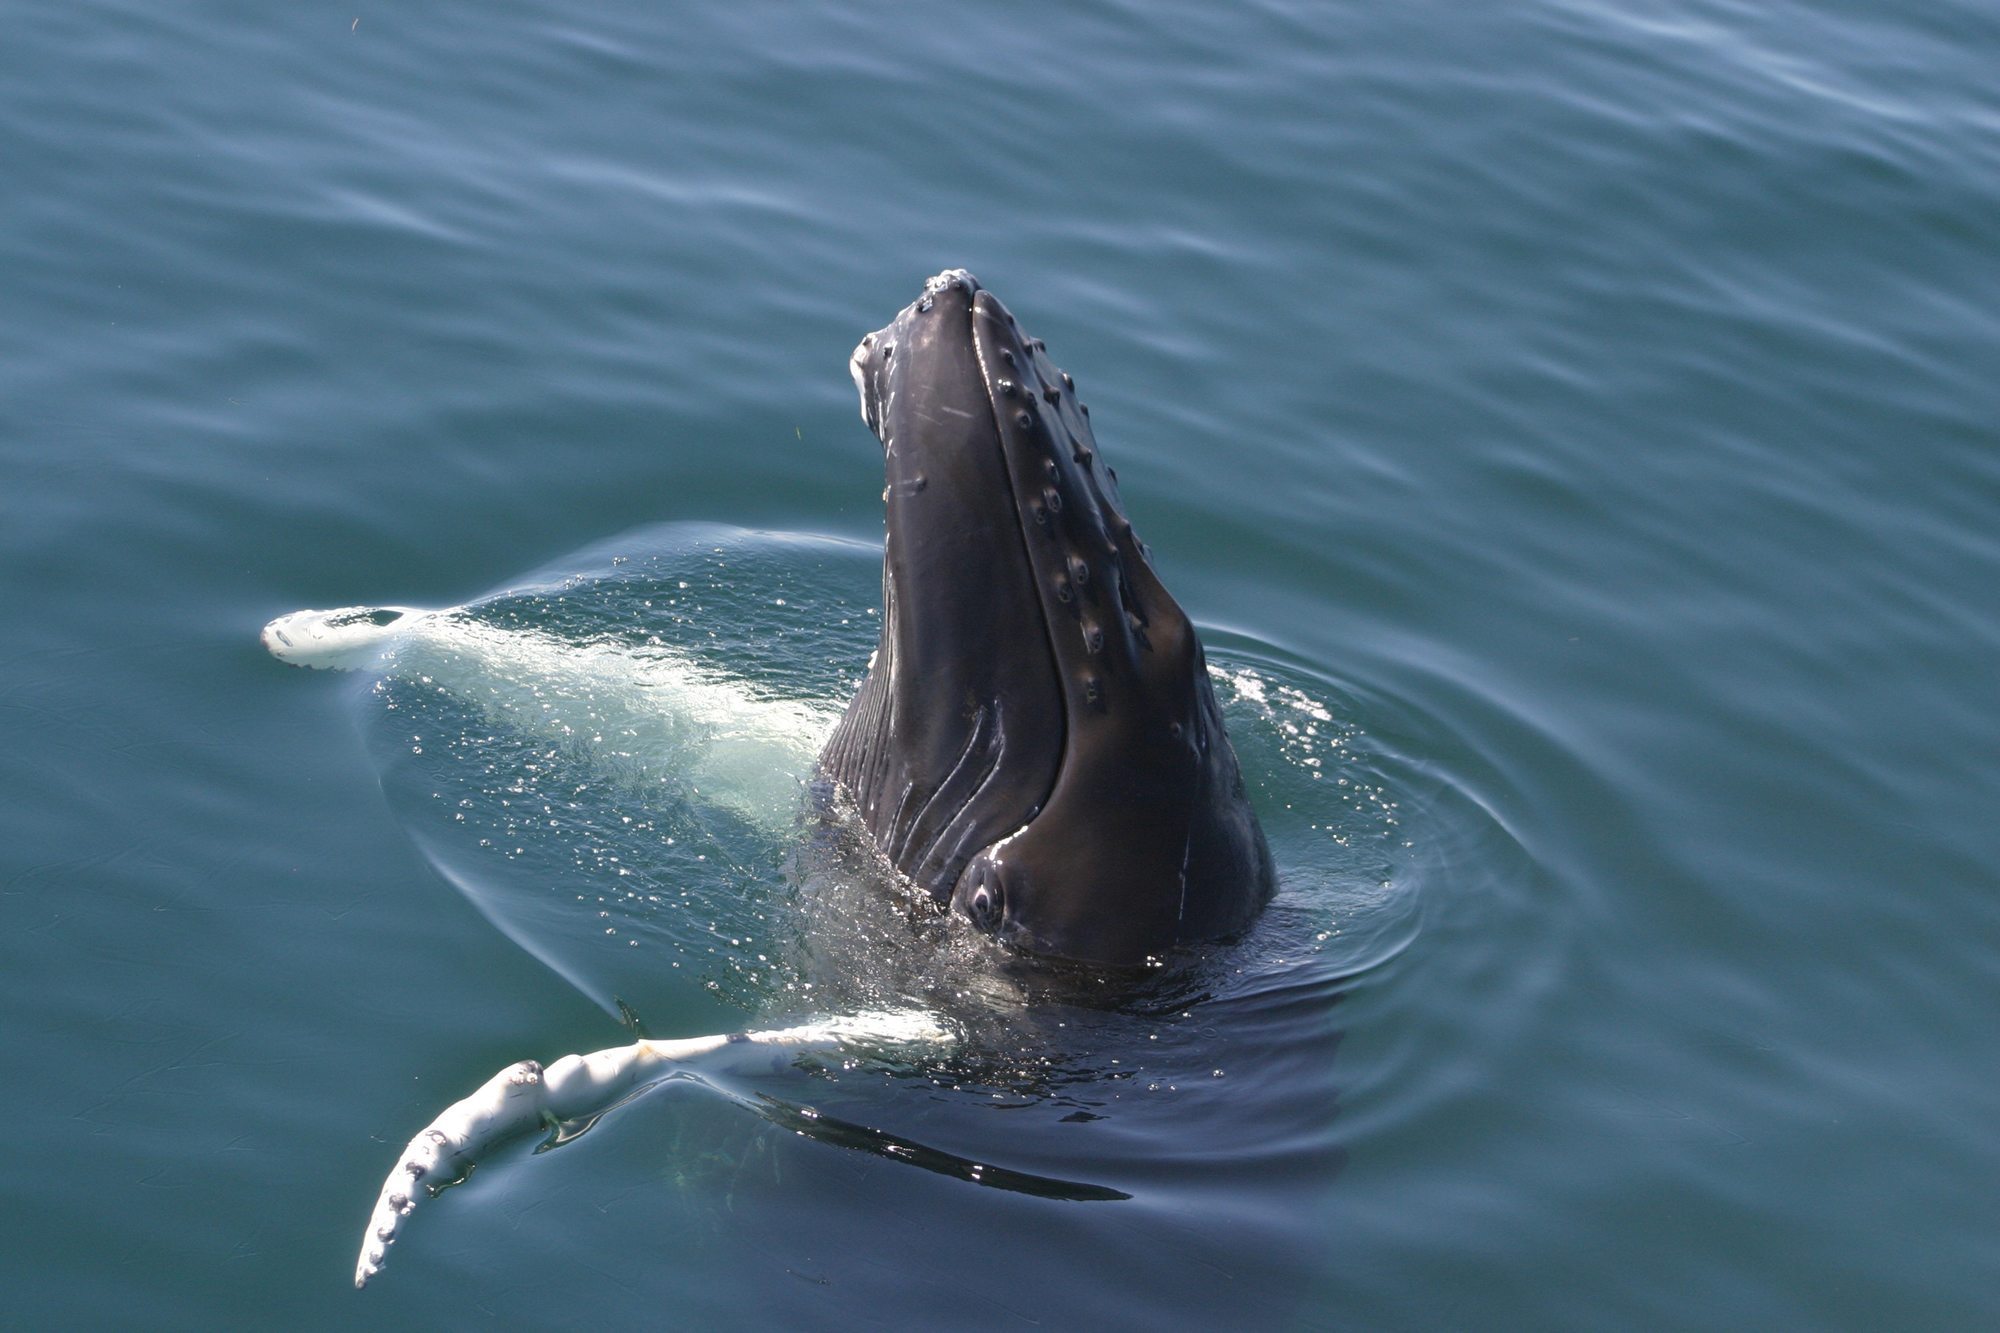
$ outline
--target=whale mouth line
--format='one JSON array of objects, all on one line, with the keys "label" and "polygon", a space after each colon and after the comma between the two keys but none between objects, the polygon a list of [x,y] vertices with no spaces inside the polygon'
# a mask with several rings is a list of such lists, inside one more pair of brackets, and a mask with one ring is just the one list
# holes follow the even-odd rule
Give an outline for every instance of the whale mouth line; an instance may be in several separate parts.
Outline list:
[{"label": "whale mouth line", "polygon": [[[1056,760],[1020,827],[987,848],[990,853],[1027,830],[1047,807],[1062,778],[1069,754],[1072,725],[1071,704],[1064,686],[1063,658],[1057,642],[1057,627],[1034,585],[1036,575],[1034,519],[1023,501],[1015,474],[1015,460],[1003,422],[1000,397],[1002,377],[997,376],[977,338],[977,325],[982,313],[992,320],[1002,318],[993,312],[997,302],[966,270],[948,270],[930,281],[939,285],[954,278],[964,283],[972,293],[967,309],[967,339],[972,343],[986,393],[988,418],[996,444],[1024,564],[1029,573],[1028,598],[1041,629],[1047,671],[1054,686],[1059,705],[1047,729],[1054,738]],[[981,791],[973,791],[965,800],[968,807]],[[993,767],[997,770],[1001,756],[996,754]]]}]

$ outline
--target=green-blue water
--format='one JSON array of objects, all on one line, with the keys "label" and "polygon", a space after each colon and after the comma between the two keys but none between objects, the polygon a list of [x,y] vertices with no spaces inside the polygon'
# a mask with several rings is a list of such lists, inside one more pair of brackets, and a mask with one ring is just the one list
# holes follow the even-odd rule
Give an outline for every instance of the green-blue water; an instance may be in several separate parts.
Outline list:
[{"label": "green-blue water", "polygon": [[[2000,783],[2000,18],[1991,6],[1555,0],[1498,7],[1333,4],[159,6],[121,1],[8,8],[0,60],[0,1065],[17,1119],[1,1164],[0,1325],[547,1327],[1991,1327],[2000,1300]],[[888,963],[830,914],[791,846],[668,782],[654,789],[429,686],[289,671],[259,648],[259,626],[296,607],[471,602],[584,647],[663,641],[761,688],[835,706],[866,660],[881,473],[844,368],[849,349],[948,264],[976,271],[1075,374],[1165,580],[1204,629],[1284,886],[1256,933],[1200,964],[1196,990],[1100,1010],[1029,1006],[958,1064],[781,1071],[759,1090],[946,1154],[1131,1195],[1087,1204],[992,1189],[808,1135],[692,1088],[664,1089],[555,1154],[508,1153],[432,1206],[365,1294],[347,1285],[363,1218],[399,1144],[503,1063],[619,1043],[619,1000],[661,1037],[728,1030],[877,983]]]}]

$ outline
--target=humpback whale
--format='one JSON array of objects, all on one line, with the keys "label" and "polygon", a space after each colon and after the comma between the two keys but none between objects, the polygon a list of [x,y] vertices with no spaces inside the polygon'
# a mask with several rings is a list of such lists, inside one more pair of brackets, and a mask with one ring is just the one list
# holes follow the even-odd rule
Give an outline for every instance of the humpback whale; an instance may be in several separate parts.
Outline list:
[{"label": "humpback whale", "polygon": [[846,793],[883,854],[918,885],[986,931],[1027,952],[1094,964],[1131,965],[1243,929],[1273,894],[1270,851],[1248,801],[1193,625],[1162,584],[1123,510],[1071,378],[969,272],[946,270],[886,327],[863,338],[850,359],[864,421],[884,445],[886,525],[881,639],[868,674],[820,758],[821,771]]},{"label": "humpback whale", "polygon": [[[1250,924],[1275,891],[1271,855],[1245,790],[1193,625],[1162,584],[1124,511],[1071,378],[969,272],[946,270],[887,326],[864,337],[849,360],[864,421],[883,446],[886,520],[880,638],[864,680],[817,755],[815,786],[835,815],[850,813],[888,863],[932,900],[1021,954],[1113,969],[1145,965],[1180,947],[1230,936]],[[787,1028],[636,1044],[505,1068],[418,1132],[382,1185],[357,1257],[356,1286],[374,1277],[418,1202],[459,1178],[497,1143],[559,1121],[587,1121],[654,1083],[791,1050],[949,1047],[959,1035],[945,1018],[907,1009],[815,1018]],[[394,661],[444,681],[511,661],[537,682],[632,668],[628,658],[477,624],[460,608],[350,607],[280,616],[261,635],[271,654],[294,665],[356,670]],[[709,796],[750,815],[767,808],[770,773],[811,762],[795,741],[817,727],[810,707],[738,700],[691,665],[663,658],[645,667],[692,705],[700,743],[687,750]],[[1071,1198],[1121,1198],[1117,1192],[1039,1181]],[[482,680],[478,697],[505,695]]]}]

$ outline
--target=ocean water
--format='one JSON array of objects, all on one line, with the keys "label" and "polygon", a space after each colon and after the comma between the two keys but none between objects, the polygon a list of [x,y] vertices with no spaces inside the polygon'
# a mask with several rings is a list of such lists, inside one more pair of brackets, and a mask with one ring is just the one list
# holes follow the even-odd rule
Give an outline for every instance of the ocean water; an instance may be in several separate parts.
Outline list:
[{"label": "ocean water", "polygon": [[[110,2],[9,7],[0,74],[0,1057],[18,1118],[1,1166],[0,1326],[65,1327],[1985,1328],[2000,1316],[2000,668],[2000,17],[1991,6],[1552,0],[1500,7],[1344,4],[160,6]],[[879,600],[880,462],[844,367],[852,344],[948,265],[974,270],[1074,374],[1164,580],[1197,621],[1281,876],[1280,897],[1247,938],[1182,960],[1160,984],[1057,997],[1021,990],[1003,960],[916,931],[799,813],[798,763],[864,666]],[[349,1283],[367,1207],[408,1136],[506,1062],[916,998],[964,1025],[959,1050],[812,1060],[658,1089],[551,1153],[517,1144],[428,1205],[365,1293]],[[356,603],[465,608],[476,639],[361,675],[294,671],[258,645],[273,615]]]}]

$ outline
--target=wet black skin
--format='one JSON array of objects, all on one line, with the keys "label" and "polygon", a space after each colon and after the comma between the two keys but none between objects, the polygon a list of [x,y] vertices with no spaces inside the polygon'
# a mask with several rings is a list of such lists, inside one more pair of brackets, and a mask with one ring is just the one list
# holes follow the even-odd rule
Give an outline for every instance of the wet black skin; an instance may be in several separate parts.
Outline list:
[{"label": "wet black skin", "polygon": [[867,677],[820,758],[821,770],[843,788],[884,855],[922,889],[1009,944],[1037,955],[1128,966],[1244,929],[1274,892],[1269,848],[1250,807],[1192,624],[1158,580],[1123,511],[1071,382],[976,278],[957,270],[941,274],[886,328],[864,338],[852,357],[864,418],[885,446],[887,524],[881,640]]}]

